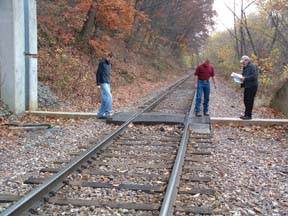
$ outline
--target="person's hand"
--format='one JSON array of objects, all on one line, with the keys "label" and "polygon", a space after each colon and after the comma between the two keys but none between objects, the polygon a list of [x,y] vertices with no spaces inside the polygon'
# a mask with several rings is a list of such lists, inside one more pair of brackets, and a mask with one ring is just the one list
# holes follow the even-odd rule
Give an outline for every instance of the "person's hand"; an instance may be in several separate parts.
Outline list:
[{"label": "person's hand", "polygon": [[194,83],[194,87],[196,90],[198,86],[197,83]]},{"label": "person's hand", "polygon": [[242,83],[245,79],[245,77],[240,77],[240,81],[241,79]]},{"label": "person's hand", "polygon": [[100,89],[100,85],[98,85],[97,88]]}]

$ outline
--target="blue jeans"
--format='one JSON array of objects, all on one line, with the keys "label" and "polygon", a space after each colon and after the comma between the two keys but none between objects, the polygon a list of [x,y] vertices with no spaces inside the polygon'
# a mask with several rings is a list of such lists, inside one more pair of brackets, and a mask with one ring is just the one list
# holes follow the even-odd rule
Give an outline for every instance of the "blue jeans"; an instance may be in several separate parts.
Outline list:
[{"label": "blue jeans", "polygon": [[197,92],[196,97],[196,105],[195,109],[196,113],[199,113],[201,109],[200,110],[201,106],[202,92],[204,93],[204,104],[203,102],[204,108],[204,113],[208,113],[209,106],[210,88],[210,83],[211,82],[207,81],[198,80]]},{"label": "blue jeans", "polygon": [[110,90],[110,84],[106,83],[102,83],[104,84],[100,84],[101,90],[101,105],[98,113],[97,116],[100,117],[109,115],[112,111],[112,96]]}]

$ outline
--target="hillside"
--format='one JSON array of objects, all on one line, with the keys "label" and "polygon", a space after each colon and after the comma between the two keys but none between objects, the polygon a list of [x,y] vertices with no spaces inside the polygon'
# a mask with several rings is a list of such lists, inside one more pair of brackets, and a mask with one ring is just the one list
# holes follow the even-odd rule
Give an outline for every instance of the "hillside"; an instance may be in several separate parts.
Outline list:
[{"label": "hillside", "polygon": [[[192,65],[184,61],[183,51],[176,47],[181,44],[170,40],[173,45],[173,49],[167,44],[168,38],[172,35],[167,33],[167,39],[164,38],[163,32],[157,32],[158,27],[151,24],[153,21],[153,11],[149,11],[150,14],[146,13],[142,13],[146,20],[136,19],[132,20],[129,27],[124,21],[120,22],[119,19],[127,20],[127,16],[125,7],[130,7],[127,13],[133,9],[134,16],[140,12],[135,9],[137,6],[135,1],[122,5],[107,4],[107,7],[115,7],[110,11],[106,11],[105,5],[87,5],[87,1],[66,1],[62,0],[56,1],[49,1],[39,0],[38,6],[39,62],[39,80],[49,86],[52,90],[62,101],[69,102],[69,106],[61,107],[57,109],[80,111],[94,110],[99,105],[100,99],[99,91],[96,87],[95,82],[95,73],[98,63],[106,53],[112,51],[116,57],[113,65],[111,81],[113,98],[113,107],[117,110],[121,105],[133,102],[140,96],[143,96],[152,91],[170,82],[174,81],[179,77],[188,72]],[[91,10],[96,8],[98,11],[103,9],[103,12],[97,12],[97,17],[93,20],[89,38],[83,36],[83,27],[90,19]],[[113,18],[110,18],[111,23],[99,22],[113,10],[117,10],[117,28],[110,26]],[[144,2],[140,7],[145,6]],[[120,15],[124,10],[125,14]],[[123,24],[122,28],[118,27]]]}]

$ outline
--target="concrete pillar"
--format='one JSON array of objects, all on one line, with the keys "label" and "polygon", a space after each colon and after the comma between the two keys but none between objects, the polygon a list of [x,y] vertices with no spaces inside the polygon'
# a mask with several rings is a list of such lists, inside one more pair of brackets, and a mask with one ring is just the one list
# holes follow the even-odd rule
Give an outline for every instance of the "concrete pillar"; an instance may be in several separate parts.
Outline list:
[{"label": "concrete pillar", "polygon": [[1,97],[3,101],[7,104],[12,111],[17,114],[23,112],[25,109],[25,58],[24,53],[25,49],[24,20],[24,4],[23,0],[1,0],[0,3],[0,63]]},{"label": "concrete pillar", "polygon": [[37,91],[38,86],[37,67],[37,17],[36,0],[24,0],[25,27],[25,66],[26,64],[25,71],[25,102],[26,110],[36,110],[38,106]]},{"label": "concrete pillar", "polygon": [[276,94],[273,98],[271,102],[271,106],[277,110],[281,112],[288,117],[288,80],[287,80],[282,87]]},{"label": "concrete pillar", "polygon": [[26,110],[36,110],[38,105],[37,102],[37,27],[36,0],[0,0],[0,98],[8,105],[12,112],[18,114]]}]

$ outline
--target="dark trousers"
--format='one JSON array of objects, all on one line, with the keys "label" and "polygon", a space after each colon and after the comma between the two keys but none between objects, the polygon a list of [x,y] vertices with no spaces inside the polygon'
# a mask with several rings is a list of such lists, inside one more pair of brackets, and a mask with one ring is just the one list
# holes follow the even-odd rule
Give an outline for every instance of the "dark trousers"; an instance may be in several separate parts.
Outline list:
[{"label": "dark trousers", "polygon": [[254,103],[254,98],[255,98],[258,87],[259,86],[252,86],[254,87],[246,88],[244,90],[244,96],[245,112],[245,116],[253,117],[252,116],[252,111]]}]

